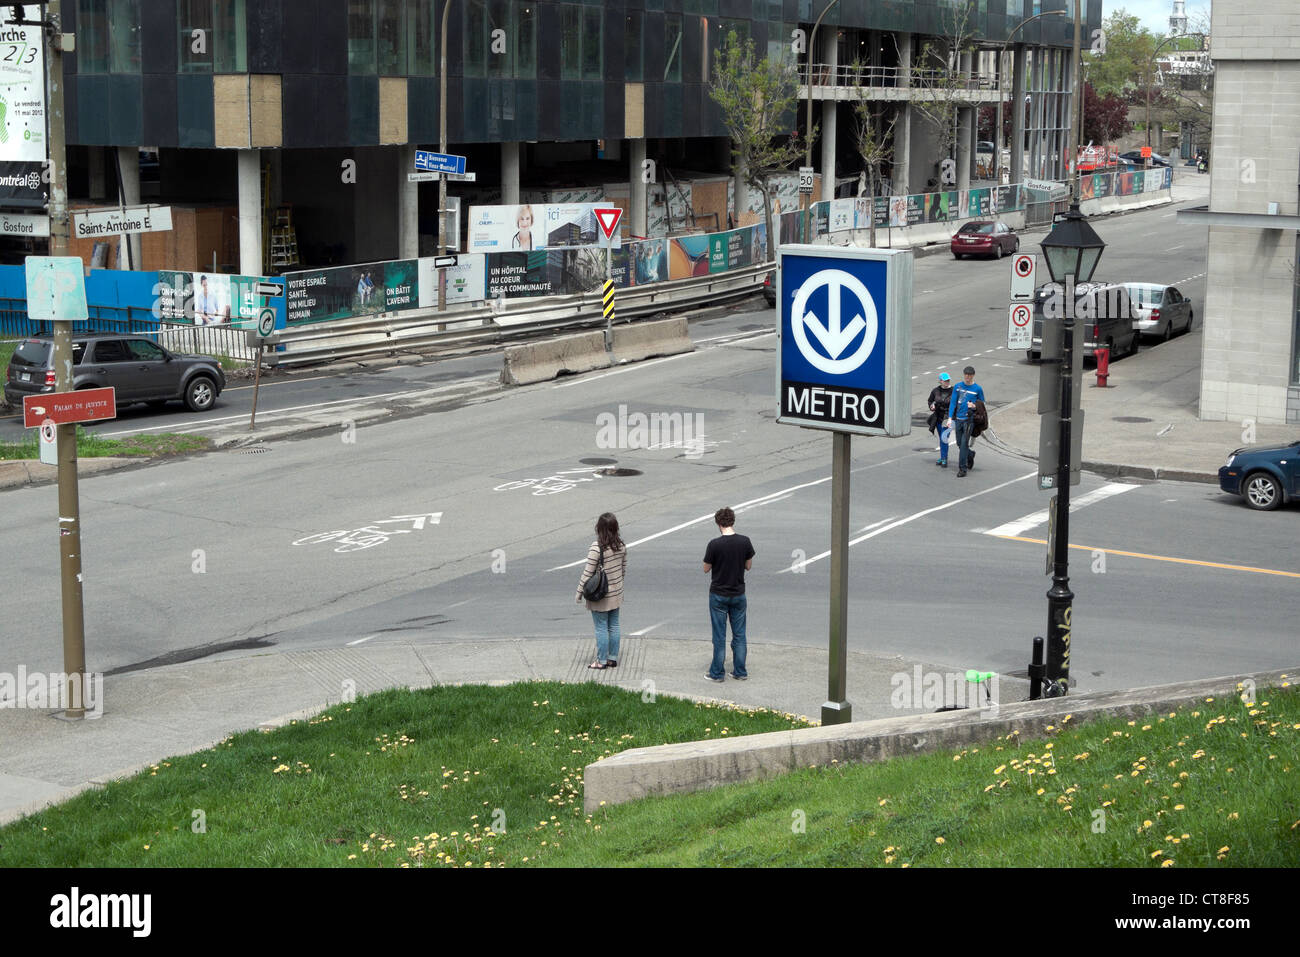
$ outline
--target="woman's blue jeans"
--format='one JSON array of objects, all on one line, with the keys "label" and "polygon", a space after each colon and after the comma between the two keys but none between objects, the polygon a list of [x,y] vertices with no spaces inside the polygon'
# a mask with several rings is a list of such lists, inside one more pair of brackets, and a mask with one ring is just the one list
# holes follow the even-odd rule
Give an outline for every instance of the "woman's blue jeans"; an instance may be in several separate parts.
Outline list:
[{"label": "woman's blue jeans", "polygon": [[597,646],[597,659],[602,662],[611,660],[618,661],[620,640],[619,615],[619,609],[614,609],[610,611],[590,611],[593,619]]}]

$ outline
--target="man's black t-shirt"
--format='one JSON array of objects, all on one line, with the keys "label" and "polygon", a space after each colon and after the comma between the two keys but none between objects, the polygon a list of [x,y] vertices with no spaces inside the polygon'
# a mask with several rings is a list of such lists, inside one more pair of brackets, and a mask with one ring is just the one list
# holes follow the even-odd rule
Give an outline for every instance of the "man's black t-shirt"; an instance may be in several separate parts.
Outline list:
[{"label": "man's black t-shirt", "polygon": [[711,566],[711,593],[730,597],[743,595],[745,591],[744,575],[745,563],[755,555],[750,539],[744,535],[738,533],[730,535],[720,535],[709,542],[703,560]]}]

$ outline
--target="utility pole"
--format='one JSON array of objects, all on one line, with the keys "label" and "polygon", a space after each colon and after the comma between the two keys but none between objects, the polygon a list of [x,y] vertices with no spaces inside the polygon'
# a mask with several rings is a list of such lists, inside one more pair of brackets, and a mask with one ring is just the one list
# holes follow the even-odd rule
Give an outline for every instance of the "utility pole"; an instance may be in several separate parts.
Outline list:
[{"label": "utility pole", "polygon": [[[61,580],[66,719],[84,719],[85,653],[76,427],[75,423],[57,425],[57,467]],[[65,37],[61,30],[61,0],[52,0],[47,5],[48,19],[42,28],[49,41],[46,46],[48,137],[50,173],[50,256],[67,256],[70,231],[68,208],[66,166],[65,101],[62,55]],[[73,392],[72,324],[68,319],[54,320],[55,392]]]},{"label": "utility pole", "polygon": [[[445,155],[447,151],[447,40],[448,22],[451,0],[445,0],[441,22],[440,49],[440,141],[439,152]],[[439,256],[447,256],[446,220],[447,178],[445,173],[439,173],[438,229],[439,241]],[[446,267],[440,267],[438,271],[438,312],[446,311]]]}]

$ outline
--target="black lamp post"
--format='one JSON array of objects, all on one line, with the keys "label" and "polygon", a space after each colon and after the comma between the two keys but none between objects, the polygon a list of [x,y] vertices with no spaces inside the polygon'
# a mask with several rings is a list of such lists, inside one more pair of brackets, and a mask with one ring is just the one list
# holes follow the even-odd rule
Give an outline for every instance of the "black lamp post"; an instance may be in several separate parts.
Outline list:
[{"label": "black lamp post", "polygon": [[1049,618],[1048,623],[1046,672],[1048,697],[1064,696],[1068,689],[1073,592],[1069,589],[1068,566],[1072,412],[1074,405],[1073,358],[1074,348],[1074,287],[1077,282],[1088,282],[1106,245],[1081,214],[1077,197],[1068,211],[1056,223],[1041,244],[1050,277],[1061,287],[1064,298],[1061,321],[1063,331],[1060,364],[1060,408],[1059,451],[1056,484],[1057,491],[1053,542],[1053,584],[1047,593]]}]

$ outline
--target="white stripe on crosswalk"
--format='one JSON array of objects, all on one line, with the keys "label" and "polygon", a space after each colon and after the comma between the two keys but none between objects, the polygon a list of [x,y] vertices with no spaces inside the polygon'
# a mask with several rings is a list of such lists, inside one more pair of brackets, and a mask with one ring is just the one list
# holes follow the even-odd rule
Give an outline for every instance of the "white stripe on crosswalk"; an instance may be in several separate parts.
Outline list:
[{"label": "white stripe on crosswalk", "polygon": [[[985,534],[1000,537],[1012,537],[1019,536],[1030,529],[1048,522],[1048,511],[1044,509],[986,531]],[[1110,483],[1099,488],[1071,500],[1070,507],[1071,514],[1079,509],[1138,487],[1137,485],[1125,483]]]}]

